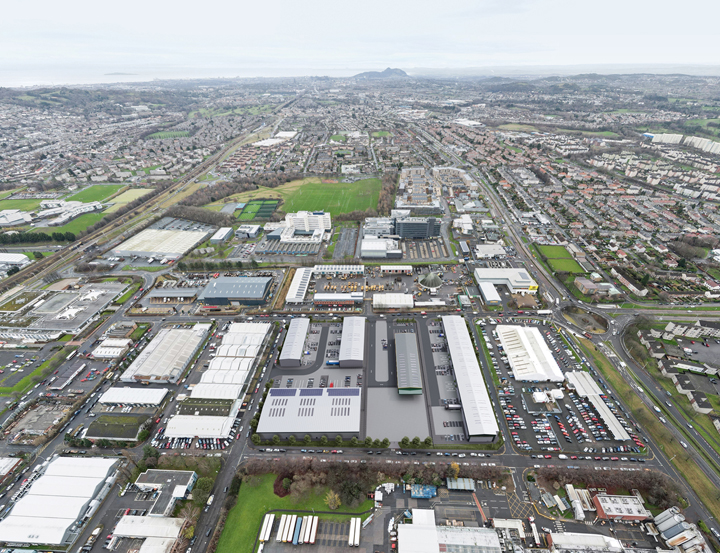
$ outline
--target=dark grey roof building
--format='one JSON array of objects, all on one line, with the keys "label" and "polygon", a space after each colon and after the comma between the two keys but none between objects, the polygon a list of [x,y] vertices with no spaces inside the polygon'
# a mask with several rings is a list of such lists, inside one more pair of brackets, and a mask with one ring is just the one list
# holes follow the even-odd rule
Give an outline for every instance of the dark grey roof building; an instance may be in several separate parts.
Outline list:
[{"label": "dark grey roof building", "polygon": [[269,293],[272,282],[272,277],[219,277],[211,281],[200,294],[198,298],[199,302],[206,305],[259,305],[265,302]]},{"label": "dark grey roof building", "polygon": [[415,395],[422,394],[422,381],[420,360],[418,350],[416,337],[414,333],[397,333],[395,336],[395,345],[398,393],[402,395]]}]

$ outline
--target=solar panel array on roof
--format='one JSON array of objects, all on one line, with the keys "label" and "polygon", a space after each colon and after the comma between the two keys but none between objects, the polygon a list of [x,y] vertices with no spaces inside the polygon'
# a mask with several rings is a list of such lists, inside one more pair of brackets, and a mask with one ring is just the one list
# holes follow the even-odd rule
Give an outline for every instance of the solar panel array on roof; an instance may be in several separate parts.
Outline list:
[{"label": "solar panel array on roof", "polygon": [[330,396],[356,396],[360,395],[360,388],[351,388],[347,389],[341,388],[329,388],[326,393]]},{"label": "solar panel array on roof", "polygon": [[323,394],[322,389],[301,389],[300,392],[300,396],[320,396]]},{"label": "solar panel array on roof", "polygon": [[295,396],[297,391],[296,389],[272,389],[269,391],[269,395],[275,397],[286,397]]}]

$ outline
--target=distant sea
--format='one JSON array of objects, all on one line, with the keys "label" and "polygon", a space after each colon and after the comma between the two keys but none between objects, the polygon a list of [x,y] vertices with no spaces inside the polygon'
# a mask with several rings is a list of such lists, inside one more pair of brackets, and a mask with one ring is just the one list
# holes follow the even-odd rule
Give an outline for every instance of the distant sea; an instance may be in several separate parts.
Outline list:
[{"label": "distant sea", "polygon": [[74,66],[63,67],[55,65],[26,67],[6,66],[0,62],[0,87],[65,86],[122,83],[149,82],[156,80],[269,77],[287,77],[309,75],[346,76],[357,74],[359,70],[295,68],[237,68],[153,67],[127,68],[88,66],[84,67]]}]

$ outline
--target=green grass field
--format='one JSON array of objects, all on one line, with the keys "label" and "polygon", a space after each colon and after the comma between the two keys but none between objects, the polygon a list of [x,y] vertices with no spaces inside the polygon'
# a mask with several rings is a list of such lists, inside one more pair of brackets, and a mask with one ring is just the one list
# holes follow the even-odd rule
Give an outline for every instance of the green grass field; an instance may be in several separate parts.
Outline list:
[{"label": "green grass field", "polygon": [[112,199],[113,205],[104,211],[106,213],[110,213],[119,210],[120,208],[152,191],[152,189],[144,188],[136,188],[127,190],[116,197]]},{"label": "green grass field", "polygon": [[512,131],[520,131],[535,132],[539,130],[537,128],[530,125],[520,124],[516,124],[513,123],[509,124],[505,124],[498,127],[500,129]]},{"label": "green grass field", "polygon": [[[329,511],[324,502],[325,491],[319,494],[310,494],[309,497],[296,503],[290,496],[282,498],[276,496],[273,491],[274,473],[259,477],[259,485],[252,487],[244,482],[241,486],[236,505],[229,512],[225,526],[217,547],[217,553],[252,553],[256,537],[266,512],[274,509]],[[326,522],[346,522],[350,517],[346,515],[319,515],[321,525]],[[347,512],[362,512],[372,508],[373,501],[367,500],[354,509],[342,505],[339,510]]]},{"label": "green grass field", "polygon": [[148,139],[169,139],[186,137],[190,136],[188,131],[165,131],[163,132],[157,132],[147,136]]},{"label": "green grass field", "polygon": [[49,234],[56,232],[70,232],[76,234],[87,229],[90,226],[100,221],[104,215],[103,213],[86,213],[72,220],[65,225],[60,226],[38,227],[34,229],[38,232],[43,232]]},{"label": "green grass field", "polygon": [[548,262],[554,271],[561,271],[573,273],[578,274],[584,274],[586,271],[573,259],[549,259]]},{"label": "green grass field", "polygon": [[97,201],[102,201],[118,192],[125,185],[93,185],[78,192],[66,200],[71,201],[90,202]]},{"label": "green grass field", "polygon": [[33,211],[39,208],[41,200],[39,199],[17,199],[15,200],[0,200],[0,210],[15,209],[25,211]]},{"label": "green grass field", "polygon": [[347,141],[347,137],[341,134],[335,134],[330,137],[330,140],[337,142],[345,142]]},{"label": "green grass field", "polygon": [[559,259],[563,258],[572,259],[572,256],[564,246],[538,245],[537,248],[546,258],[551,259]]},{"label": "green grass field", "polygon": [[287,213],[305,210],[310,211],[321,209],[334,214],[348,213],[357,210],[365,210],[369,208],[376,208],[381,187],[381,181],[377,179],[366,179],[353,183],[339,183],[335,184],[309,183],[305,185],[288,195],[282,209]]},{"label": "green grass field", "polygon": [[372,137],[377,138],[386,137],[391,136],[391,133],[388,131],[378,131],[372,133]]}]

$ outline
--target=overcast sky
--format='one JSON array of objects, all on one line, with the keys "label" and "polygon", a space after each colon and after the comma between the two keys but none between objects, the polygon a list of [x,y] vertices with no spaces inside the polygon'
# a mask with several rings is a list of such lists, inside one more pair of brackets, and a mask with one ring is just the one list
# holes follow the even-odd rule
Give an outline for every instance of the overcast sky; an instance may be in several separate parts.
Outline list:
[{"label": "overcast sky", "polygon": [[201,69],[226,75],[295,75],[314,74],[347,75],[366,69],[403,68],[456,68],[522,65],[630,64],[720,64],[720,2],[716,0],[603,0],[598,2],[577,0],[368,0],[350,3],[339,0],[294,0],[246,1],[197,0],[100,2],[85,0],[36,0],[32,2],[4,2],[0,22],[0,84],[10,84],[15,74],[64,75],[126,71],[139,74],[162,70],[193,73]]}]

